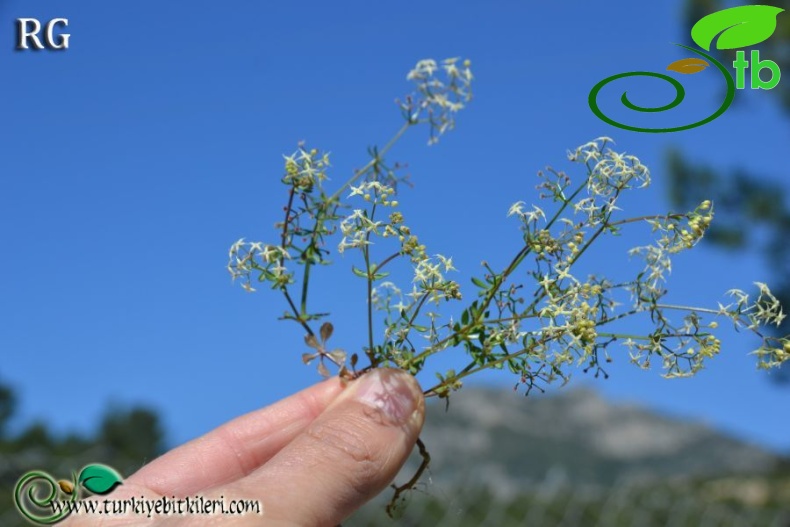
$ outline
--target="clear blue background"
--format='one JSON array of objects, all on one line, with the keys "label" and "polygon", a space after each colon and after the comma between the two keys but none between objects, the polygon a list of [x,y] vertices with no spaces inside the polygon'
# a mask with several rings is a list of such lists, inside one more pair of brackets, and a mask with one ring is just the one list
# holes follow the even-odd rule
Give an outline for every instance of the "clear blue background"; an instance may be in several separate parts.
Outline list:
[{"label": "clear blue background", "polygon": [[[367,161],[366,146],[384,143],[402,123],[394,99],[412,90],[404,76],[419,58],[469,57],[473,62],[475,100],[459,115],[457,129],[428,149],[426,129],[413,130],[389,158],[408,162],[415,188],[400,195],[405,215],[430,250],[453,256],[468,299],[474,293],[469,280],[483,258],[501,266],[519,244],[518,224],[504,215],[514,201],[537,202],[535,171],[550,163],[569,170],[565,151],[603,134],[615,137],[618,149],[638,155],[652,170],[655,185],[624,201],[625,214],[637,215],[667,211],[663,154],[670,145],[682,147],[692,160],[709,162],[721,170],[740,165],[777,178],[785,167],[790,128],[768,93],[743,90],[728,113],[708,125],[677,134],[638,134],[614,128],[597,119],[586,104],[589,91],[601,78],[628,70],[663,71],[670,62],[688,56],[672,43],[688,41],[679,2],[456,2],[182,2],[67,0],[59,2],[5,2],[0,5],[0,241],[0,375],[21,397],[16,429],[38,418],[60,431],[89,431],[109,404],[150,404],[162,413],[172,447],[237,416],[282,398],[317,380],[316,371],[301,365],[302,337],[297,325],[275,320],[286,309],[281,297],[267,290],[251,295],[232,283],[226,269],[228,246],[240,237],[273,241],[286,194],[280,180],[283,153],[291,153],[299,140],[332,153],[334,185]],[[783,452],[790,451],[787,417],[790,389],[773,386],[747,353],[758,344],[751,336],[724,330],[722,355],[695,379],[668,381],[629,365],[626,353],[617,351],[608,382],[577,373],[573,382],[591,384],[615,401],[635,401],[660,411],[707,423],[743,439]],[[674,300],[714,306],[732,286],[750,290],[753,280],[770,281],[771,273],[754,256],[725,254],[703,245],[676,259],[670,284]],[[317,307],[334,309],[335,344],[353,352],[363,345],[364,290],[360,279],[337,278],[340,269],[321,269]],[[68,18],[72,44],[66,52],[14,52],[16,17]],[[688,90],[686,109],[639,123],[681,124],[713,112],[722,96],[721,81],[714,69],[681,79]],[[624,250],[650,242],[647,229],[637,228],[586,265],[608,275],[635,269]],[[630,86],[636,103],[662,104],[674,95],[668,85],[636,79]],[[508,390],[516,379],[499,371],[477,379]],[[464,366],[460,351],[448,351],[439,367]],[[619,96],[619,88],[603,94],[604,105]]]}]

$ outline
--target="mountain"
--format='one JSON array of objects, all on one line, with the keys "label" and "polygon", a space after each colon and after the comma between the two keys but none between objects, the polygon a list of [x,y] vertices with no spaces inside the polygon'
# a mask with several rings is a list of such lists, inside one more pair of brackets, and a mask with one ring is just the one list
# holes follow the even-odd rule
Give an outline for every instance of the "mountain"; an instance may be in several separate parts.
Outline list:
[{"label": "mountain", "polygon": [[[781,458],[771,452],[727,436],[702,424],[661,415],[636,405],[610,403],[590,389],[561,390],[549,396],[523,398],[509,390],[466,387],[451,396],[450,410],[445,412],[444,401],[430,402],[422,438],[431,455],[430,480],[439,488],[455,486],[460,482],[485,487],[498,498],[506,499],[532,487],[543,489],[566,486],[600,488],[657,480],[766,472],[777,466]],[[408,479],[416,466],[418,458],[414,455],[398,480]]]}]

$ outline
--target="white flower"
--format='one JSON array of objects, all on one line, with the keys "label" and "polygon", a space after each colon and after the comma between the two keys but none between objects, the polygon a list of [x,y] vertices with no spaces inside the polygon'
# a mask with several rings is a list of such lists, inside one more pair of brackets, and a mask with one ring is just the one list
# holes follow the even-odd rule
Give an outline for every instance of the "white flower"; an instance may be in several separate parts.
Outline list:
[{"label": "white flower", "polygon": [[524,201],[518,201],[511,206],[507,214],[507,218],[513,215],[519,215],[523,214],[523,210],[522,210],[525,203]]},{"label": "white flower", "polygon": [[239,240],[232,245],[229,251],[229,257],[231,257],[244,247],[245,243],[244,238],[240,238]]}]

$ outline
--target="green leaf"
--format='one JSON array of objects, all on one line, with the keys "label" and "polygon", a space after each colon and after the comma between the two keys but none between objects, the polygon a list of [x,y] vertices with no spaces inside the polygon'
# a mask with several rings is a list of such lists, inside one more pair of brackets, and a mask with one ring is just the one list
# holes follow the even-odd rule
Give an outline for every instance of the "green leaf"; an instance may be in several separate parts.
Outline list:
[{"label": "green leaf", "polygon": [[769,38],[774,32],[776,28],[776,16],[785,9],[770,6],[762,5],[746,5],[722,10],[703,17],[692,27],[691,36],[695,43],[702,48],[709,51],[714,38],[721,32],[716,44],[716,49],[732,49],[755,45]]},{"label": "green leaf", "polygon": [[383,272],[379,273],[375,273],[373,276],[373,280],[379,280],[389,276],[390,273],[388,272]]},{"label": "green leaf", "polygon": [[92,464],[83,468],[79,476],[78,481],[83,487],[93,493],[102,495],[108,493],[123,482],[122,477],[113,468],[99,464]]},{"label": "green leaf", "polygon": [[357,276],[364,278],[368,278],[368,274],[365,272],[353,266],[352,267],[352,272]]},{"label": "green leaf", "polygon": [[472,279],[473,284],[481,288],[485,289],[489,286],[487,284],[478,278],[474,277],[472,277],[471,281]]}]

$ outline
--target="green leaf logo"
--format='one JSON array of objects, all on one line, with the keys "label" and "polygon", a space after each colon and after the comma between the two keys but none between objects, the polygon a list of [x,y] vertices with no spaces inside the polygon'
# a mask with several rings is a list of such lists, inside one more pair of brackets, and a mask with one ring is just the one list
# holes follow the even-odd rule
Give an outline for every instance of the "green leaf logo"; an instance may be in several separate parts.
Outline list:
[{"label": "green leaf logo", "polygon": [[99,464],[92,464],[83,468],[79,476],[78,481],[81,485],[92,493],[101,495],[106,494],[113,490],[117,485],[122,484],[122,477],[113,469],[107,466]]},{"label": "green leaf logo", "polygon": [[709,51],[714,38],[721,33],[716,44],[716,49],[731,49],[745,47],[757,44],[769,38],[774,32],[776,28],[776,16],[785,9],[763,5],[746,5],[722,10],[703,17],[692,27],[691,36],[694,42],[703,49]]}]

